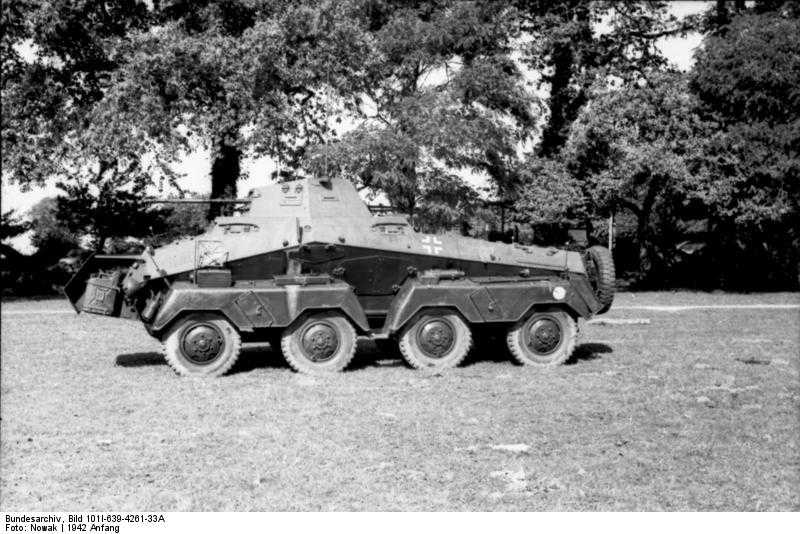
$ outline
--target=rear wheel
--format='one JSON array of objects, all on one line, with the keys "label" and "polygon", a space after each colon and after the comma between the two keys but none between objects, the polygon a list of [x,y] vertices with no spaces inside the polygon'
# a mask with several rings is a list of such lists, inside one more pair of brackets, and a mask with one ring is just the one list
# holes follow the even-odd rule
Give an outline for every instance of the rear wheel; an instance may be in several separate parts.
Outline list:
[{"label": "rear wheel", "polygon": [[417,315],[402,332],[399,339],[399,346],[402,356],[410,366],[419,369],[440,369],[456,367],[462,362],[471,348],[472,342],[470,328],[458,314],[450,310],[427,310]]},{"label": "rear wheel", "polygon": [[342,371],[350,362],[355,354],[357,338],[355,330],[347,318],[336,312],[328,311],[307,315],[299,319],[284,331],[281,340],[281,347],[285,358],[291,367],[301,373],[321,375]]},{"label": "rear wheel", "polygon": [[195,313],[182,318],[170,328],[163,341],[163,348],[166,361],[181,376],[201,376],[214,377],[223,375],[235,364],[241,349],[241,340],[238,332],[227,320],[217,315],[208,313]]},{"label": "rear wheel", "polygon": [[574,350],[577,337],[577,328],[576,321],[564,311],[558,308],[549,308],[538,310],[517,322],[508,332],[507,337],[508,348],[516,360],[523,365],[542,366],[555,366],[561,364],[569,358]]}]

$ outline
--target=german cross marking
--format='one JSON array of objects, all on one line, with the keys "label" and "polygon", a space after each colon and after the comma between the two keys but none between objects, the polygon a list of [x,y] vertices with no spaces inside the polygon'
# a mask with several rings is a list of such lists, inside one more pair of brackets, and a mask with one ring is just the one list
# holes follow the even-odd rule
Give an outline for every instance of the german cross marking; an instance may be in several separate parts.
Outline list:
[{"label": "german cross marking", "polygon": [[428,235],[422,238],[422,247],[428,254],[432,254],[439,255],[443,249],[441,241],[437,237]]}]

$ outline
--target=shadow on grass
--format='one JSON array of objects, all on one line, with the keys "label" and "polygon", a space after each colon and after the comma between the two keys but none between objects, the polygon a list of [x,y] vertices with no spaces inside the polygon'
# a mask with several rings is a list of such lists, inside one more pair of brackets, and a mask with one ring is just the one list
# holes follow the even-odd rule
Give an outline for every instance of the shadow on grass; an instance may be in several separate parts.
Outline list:
[{"label": "shadow on grass", "polygon": [[504,334],[494,330],[484,331],[476,330],[473,335],[473,346],[461,366],[468,367],[475,364],[487,362],[492,363],[510,363],[513,359],[508,350],[505,340]]},{"label": "shadow on grass", "polygon": [[[242,348],[240,355],[233,367],[227,374],[236,374],[264,368],[276,368],[285,369],[289,368],[280,352],[273,351],[267,344],[251,347],[246,346]],[[160,352],[138,352],[117,355],[115,362],[117,366],[133,368],[138,367],[167,365],[166,361]]]},{"label": "shadow on grass", "polygon": [[136,353],[131,353],[121,354],[117,356],[115,361],[116,365],[123,367],[138,367],[147,366],[166,365],[166,362],[162,354],[157,352],[138,352]]},{"label": "shadow on grass", "polygon": [[275,350],[268,344],[249,347],[247,346],[243,348],[238,359],[227,375],[233,375],[253,371],[259,369],[290,369],[279,349]]},{"label": "shadow on grass", "polygon": [[601,359],[601,354],[613,353],[613,349],[608,345],[600,343],[584,343],[577,346],[569,359],[565,363],[565,365],[574,365],[586,361]]},{"label": "shadow on grass", "polygon": [[[231,375],[248,372],[258,369],[290,369],[281,352],[272,349],[268,344],[243,348],[237,362],[227,374]],[[385,347],[380,347],[370,341],[359,341],[357,352],[347,370],[351,372],[374,367],[381,368],[393,368],[406,366],[397,350],[390,350]],[[467,357],[462,366],[467,367],[482,362],[507,362],[512,361],[505,344],[484,342],[479,344]],[[138,367],[167,365],[163,355],[157,352],[122,353],[116,357],[116,365],[133,368]],[[574,365],[582,362],[600,359],[602,354],[612,353],[613,349],[607,345],[599,343],[585,343],[577,346],[573,354],[564,365]]]},{"label": "shadow on grass", "polygon": [[406,367],[403,361],[398,348],[392,346],[390,342],[384,344],[380,344],[370,340],[359,340],[358,343],[356,353],[351,363],[347,366],[346,371],[356,371],[373,367],[383,368]]}]

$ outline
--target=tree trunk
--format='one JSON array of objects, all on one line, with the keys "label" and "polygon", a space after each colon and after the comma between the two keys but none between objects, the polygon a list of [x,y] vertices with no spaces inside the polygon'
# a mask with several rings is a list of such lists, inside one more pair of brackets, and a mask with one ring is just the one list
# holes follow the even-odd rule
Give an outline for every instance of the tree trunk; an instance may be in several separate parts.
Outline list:
[{"label": "tree trunk", "polygon": [[[551,156],[558,152],[566,142],[571,126],[586,100],[585,87],[573,88],[573,71],[591,64],[592,60],[587,55],[586,44],[591,43],[593,37],[589,7],[579,2],[572,13],[571,21],[577,24],[575,31],[570,35],[571,39],[555,43],[551,52],[551,61],[553,68],[549,100],[550,118],[543,131],[540,152],[543,157]],[[581,50],[582,58],[576,59],[575,50]]]},{"label": "tree trunk", "polygon": [[637,215],[637,229],[636,234],[639,247],[639,257],[640,263],[639,270],[643,280],[651,279],[653,266],[651,259],[651,254],[652,244],[650,241],[650,225],[651,217],[658,195],[662,189],[663,177],[659,176],[655,176],[650,179],[645,196],[641,203],[641,208]]},{"label": "tree trunk", "polygon": [[651,264],[648,244],[648,238],[647,233],[649,222],[649,217],[647,213],[643,213],[638,216],[637,221],[636,240],[637,238],[639,253],[639,274],[640,280],[648,280],[652,266]]},{"label": "tree trunk", "polygon": [[584,219],[584,228],[585,226],[587,244],[591,244],[593,241],[594,228],[593,227],[592,218],[587,215]]},{"label": "tree trunk", "polygon": [[[227,135],[221,135],[215,150],[215,158],[212,163],[211,174],[211,199],[226,198],[235,198],[237,194],[237,182],[241,173],[241,150],[237,147],[226,143]],[[220,204],[210,204],[207,217],[209,221],[221,215],[229,214],[232,206]]]},{"label": "tree trunk", "polygon": [[94,251],[97,254],[103,254],[105,251],[105,246],[107,239],[108,238],[103,235],[98,235],[97,240],[95,244]]},{"label": "tree trunk", "polygon": [[566,112],[570,101],[569,86],[572,77],[573,57],[572,49],[570,43],[557,43],[552,52],[553,74],[551,78],[549,102],[550,116],[548,122],[543,131],[541,145],[541,155],[550,156],[557,152],[564,143],[566,138],[565,129],[567,122]]}]

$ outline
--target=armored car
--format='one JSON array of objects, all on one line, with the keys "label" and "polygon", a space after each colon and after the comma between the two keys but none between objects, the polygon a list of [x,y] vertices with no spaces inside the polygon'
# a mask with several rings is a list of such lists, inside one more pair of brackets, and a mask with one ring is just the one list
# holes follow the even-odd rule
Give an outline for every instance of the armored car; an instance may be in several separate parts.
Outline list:
[{"label": "armored car", "polygon": [[240,215],[216,218],[206,231],[133,256],[93,256],[84,263],[64,289],[75,311],[140,320],[149,334],[162,342],[166,361],[181,375],[220,376],[232,368],[244,343],[268,341],[279,347],[289,364],[300,373],[324,374],[343,370],[353,358],[360,335],[395,346],[411,367],[441,369],[459,365],[471,349],[474,337],[500,331],[513,357],[522,365],[553,366],[568,360],[575,347],[579,321],[609,310],[614,297],[614,265],[608,249],[594,246],[583,252],[491,242],[452,234],[417,233],[405,217],[373,215],[350,182],[334,178],[326,180],[308,179],[273,184],[256,190]]}]

